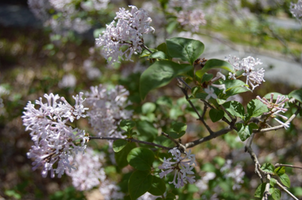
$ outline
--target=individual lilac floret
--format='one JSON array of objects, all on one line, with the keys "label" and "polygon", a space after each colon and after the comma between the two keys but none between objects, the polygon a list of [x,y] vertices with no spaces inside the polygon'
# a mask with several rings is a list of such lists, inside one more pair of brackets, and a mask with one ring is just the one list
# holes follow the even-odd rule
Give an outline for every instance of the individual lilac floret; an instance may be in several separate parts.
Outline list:
[{"label": "individual lilac floret", "polygon": [[[42,176],[46,177],[49,170],[52,178],[57,174],[60,178],[66,170],[71,170],[73,167],[69,159],[79,152],[82,152],[86,147],[85,143],[88,141],[88,137],[85,135],[85,131],[76,128],[72,128],[68,123],[85,116],[85,111],[89,108],[85,108],[82,104],[84,100],[81,93],[73,98],[76,100],[76,105],[72,106],[64,99],[66,98],[51,94],[45,94],[46,103],[42,101],[42,97],[34,103],[28,102],[22,117],[23,119],[23,124],[30,133],[31,138],[34,144],[27,154],[28,158],[32,158],[34,160],[33,165],[33,171],[39,167],[43,167]],[[40,105],[38,109],[35,108],[36,105]]]},{"label": "individual lilac floret", "polygon": [[166,177],[166,175],[174,171],[175,171],[174,176],[173,182],[169,182],[170,184],[173,183],[177,189],[178,188],[183,187],[187,182],[191,183],[191,184],[195,182],[195,177],[193,172],[194,166],[192,165],[196,165],[195,160],[195,155],[191,154],[191,150],[185,153],[185,157],[182,157],[182,154],[176,147],[168,151],[172,154],[172,158],[170,158],[166,159],[164,156],[164,160],[162,165],[158,167],[162,172],[159,174],[161,178]]},{"label": "individual lilac floret", "polygon": [[121,120],[125,119],[129,119],[132,115],[132,111],[124,109],[128,106],[132,104],[126,100],[129,94],[129,92],[122,86],[117,86],[109,91],[104,85],[98,85],[100,86],[91,87],[91,92],[87,92],[86,95],[87,98],[85,103],[91,108],[87,113],[89,117],[89,122],[93,128],[96,133],[100,136],[114,136],[121,137],[121,134],[117,131],[117,127]]},{"label": "individual lilac floret", "polygon": [[[131,9],[131,11],[125,10],[125,8],[120,8],[116,15],[115,20],[108,25],[106,25],[106,29],[96,40],[96,45],[102,47],[102,54],[109,63],[111,64],[119,61],[119,58],[126,60],[131,60],[132,54],[142,53],[144,42],[143,35],[152,32],[154,32],[154,28],[149,25],[152,21],[145,11],[134,6],[129,6]],[[126,50],[122,50],[122,47],[126,47]]]},{"label": "individual lilac floret", "polygon": [[94,152],[92,148],[86,148],[85,153],[79,153],[70,161],[74,164],[75,169],[71,171],[66,171],[66,174],[70,176],[72,179],[72,183],[74,187],[78,190],[82,191],[89,190],[96,186],[97,186],[106,179],[106,177],[104,169],[102,165],[102,161],[104,160],[104,155],[99,153]]},{"label": "individual lilac floret", "polygon": [[301,20],[302,18],[302,0],[297,0],[299,1],[295,4],[291,2],[290,5],[290,11],[295,18],[299,20]]},{"label": "individual lilac floret", "polygon": [[283,96],[278,95],[276,100],[277,101],[273,102],[274,95],[275,94],[271,93],[271,97],[270,100],[269,100],[264,97],[262,98],[259,96],[255,97],[268,107],[269,111],[266,114],[273,118],[286,129],[289,128],[290,124],[287,122],[284,123],[276,117],[280,117],[284,120],[288,120],[288,117],[285,116],[279,113],[284,113],[288,110],[285,108],[284,109],[285,103],[289,101],[289,98],[286,97],[282,95]]},{"label": "individual lilac floret", "polygon": [[235,56],[228,56],[225,60],[231,64],[233,65],[235,72],[233,73],[229,72],[229,79],[236,79],[242,77],[240,76],[245,76],[246,78],[246,85],[250,85],[252,91],[263,82],[265,82],[264,77],[264,71],[266,71],[262,68],[256,68],[257,65],[261,65],[262,63],[258,58],[256,59],[250,56],[246,57],[241,60]]}]

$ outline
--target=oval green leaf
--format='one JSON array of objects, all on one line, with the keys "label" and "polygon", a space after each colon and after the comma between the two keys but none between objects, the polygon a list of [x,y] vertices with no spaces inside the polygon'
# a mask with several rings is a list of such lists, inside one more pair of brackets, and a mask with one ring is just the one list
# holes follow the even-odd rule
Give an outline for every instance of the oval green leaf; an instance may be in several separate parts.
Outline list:
[{"label": "oval green leaf", "polygon": [[151,186],[148,191],[150,193],[153,195],[158,196],[163,195],[166,190],[166,185],[163,179],[162,179],[158,177],[153,176],[153,178]]},{"label": "oval green leaf", "polygon": [[113,142],[113,148],[114,152],[118,152],[122,150],[127,144],[128,142],[126,140],[120,139]]},{"label": "oval green leaf", "polygon": [[193,66],[186,64],[178,64],[171,61],[166,60],[162,60],[156,62],[149,67],[149,68],[144,71],[140,78],[140,93],[141,99],[144,99],[149,92],[153,89],[161,87],[166,85],[174,78],[179,75],[184,74],[193,69]]},{"label": "oval green leaf", "polygon": [[204,44],[201,42],[197,40],[186,38],[178,37],[174,37],[176,38],[167,39],[166,41],[167,45],[167,49],[170,56],[175,58],[179,58],[184,61],[188,61],[189,63],[193,65],[194,61],[203,53],[204,49]]},{"label": "oval green leaf", "polygon": [[297,89],[299,90],[295,90],[290,93],[289,93],[288,97],[289,95],[289,98],[295,98],[297,101],[302,102],[302,89]]},{"label": "oval green leaf", "polygon": [[135,200],[146,192],[148,191],[151,186],[153,178],[153,176],[148,173],[147,173],[144,171],[137,171],[133,172],[130,178],[128,183],[128,187],[131,199],[134,200]]},{"label": "oval green leaf", "polygon": [[229,63],[225,61],[217,59],[209,59],[205,64],[203,68],[197,71],[196,72],[196,76],[200,79],[202,79],[205,73],[210,70],[213,69],[224,69],[231,72],[234,72],[234,70],[233,66]]},{"label": "oval green leaf", "polygon": [[139,147],[131,150],[128,155],[127,158],[128,163],[133,167],[139,170],[145,171],[146,170],[150,170],[152,166],[152,164],[154,160],[154,153],[150,150],[146,148]]}]

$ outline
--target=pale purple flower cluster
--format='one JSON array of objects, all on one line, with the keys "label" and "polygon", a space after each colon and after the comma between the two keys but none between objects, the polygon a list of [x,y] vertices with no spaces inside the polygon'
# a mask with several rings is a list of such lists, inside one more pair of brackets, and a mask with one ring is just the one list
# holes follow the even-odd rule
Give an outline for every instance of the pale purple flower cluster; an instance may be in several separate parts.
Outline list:
[{"label": "pale purple flower cluster", "polygon": [[234,182],[234,185],[232,187],[233,190],[240,189],[241,187],[240,183],[241,185],[244,181],[243,180],[245,173],[243,170],[241,165],[239,164],[232,168],[232,160],[228,159],[225,164],[220,170],[220,171],[225,173],[225,177],[227,178],[231,178]]},{"label": "pale purple flower cluster", "polygon": [[298,2],[296,4],[291,2],[290,7],[290,11],[295,18],[299,20],[301,20],[302,18],[302,0],[298,0]]},{"label": "pale purple flower cluster", "polygon": [[185,27],[191,28],[193,32],[195,32],[199,31],[199,27],[206,24],[205,16],[203,12],[204,11],[202,11],[198,9],[193,9],[195,10],[181,11],[177,14],[177,19],[180,24]]},{"label": "pale purple flower cluster", "polygon": [[209,181],[214,179],[216,176],[217,175],[213,172],[206,172],[204,176],[200,177],[202,178],[200,179],[196,182],[196,186],[198,187],[200,193],[202,193],[207,190],[208,190],[208,185]]},{"label": "pale purple flower cluster", "polygon": [[105,180],[101,185],[99,189],[102,195],[104,200],[116,200],[123,199],[125,195],[124,193],[120,191],[120,187],[118,186],[113,182],[111,182],[107,180]]},{"label": "pale purple flower cluster", "polygon": [[[39,167],[43,167],[42,176],[46,177],[49,170],[52,178],[57,174],[60,178],[66,170],[71,170],[73,167],[70,162],[70,158],[79,152],[81,152],[86,148],[85,144],[89,138],[85,135],[85,131],[72,127],[67,124],[81,118],[86,117],[85,113],[87,109],[83,105],[84,100],[83,98],[83,94],[81,93],[73,97],[75,100],[75,105],[71,106],[65,99],[66,98],[51,94],[44,94],[46,100],[45,104],[42,99],[36,100],[35,104],[28,102],[22,117],[24,126],[26,126],[26,130],[29,130],[31,138],[34,144],[27,154],[28,157],[33,159],[33,171]],[[34,108],[37,104],[39,108]]]},{"label": "pale purple flower cluster", "polygon": [[168,7],[169,8],[175,8],[173,9],[181,8],[181,10],[188,10],[197,2],[193,2],[193,0],[169,0]]},{"label": "pale purple flower cluster", "polygon": [[58,84],[59,88],[74,88],[76,85],[76,77],[72,74],[66,74],[68,75],[64,75],[62,79]]},{"label": "pale purple flower cluster", "polygon": [[185,153],[185,155],[183,158],[181,153],[176,147],[168,151],[172,154],[172,158],[168,158],[167,160],[164,156],[164,159],[163,164],[158,167],[162,172],[159,174],[161,178],[165,177],[170,173],[174,171],[174,178],[172,182],[168,182],[174,184],[176,188],[179,188],[184,186],[187,182],[191,183],[191,184],[195,182],[195,178],[193,170],[194,168],[193,164],[194,165],[196,165],[195,159],[195,155],[191,154],[191,150]]},{"label": "pale purple flower cluster", "polygon": [[75,168],[74,170],[70,171],[66,171],[66,174],[70,176],[72,179],[72,183],[74,187],[78,190],[82,191],[89,190],[96,186],[100,185],[101,182],[105,181],[106,177],[104,169],[102,163],[103,160],[104,162],[104,154],[99,153],[95,152],[92,148],[86,148],[85,152],[83,153],[78,153],[72,160],[71,158],[71,162]]},{"label": "pale purple flower cluster", "polygon": [[264,77],[264,71],[266,71],[262,68],[256,68],[257,65],[261,65],[262,63],[258,58],[256,59],[250,56],[246,57],[241,60],[238,57],[234,56],[228,56],[225,60],[231,64],[233,65],[235,72],[233,73],[229,72],[229,78],[231,79],[235,79],[245,75],[246,79],[246,85],[250,85],[252,91],[263,82],[265,82]]},{"label": "pale purple flower cluster", "polygon": [[100,86],[91,87],[91,92],[87,92],[86,95],[87,99],[86,100],[87,106],[91,108],[87,113],[89,117],[89,122],[93,128],[96,133],[101,136],[121,136],[119,132],[117,131],[117,127],[120,121],[124,119],[129,119],[132,115],[132,111],[124,109],[131,104],[127,99],[129,92],[122,86],[117,86],[109,91],[104,85],[98,85]]},{"label": "pale purple flower cluster", "polygon": [[[63,35],[67,34],[67,30],[73,30],[79,33],[83,33],[87,31],[92,27],[90,23],[91,19],[88,17],[85,18],[81,17],[83,10],[87,11],[87,12],[91,11],[96,10],[106,9],[108,4],[109,0],[88,0],[80,3],[80,8],[77,8],[75,1],[69,0],[51,0],[47,1],[41,0],[28,0],[28,4],[30,9],[34,14],[38,18],[44,22],[44,26],[50,27],[55,34],[59,34]],[[52,16],[57,15],[54,17]]]},{"label": "pale purple flower cluster", "polygon": [[285,123],[278,119],[277,117],[281,117],[284,120],[288,120],[288,117],[285,116],[279,113],[284,113],[288,110],[285,108],[284,107],[286,102],[290,101],[289,100],[287,97],[278,95],[276,100],[277,101],[273,102],[274,95],[272,92],[271,96],[270,100],[269,100],[264,97],[262,98],[259,96],[255,97],[268,107],[269,111],[269,112],[265,114],[269,115],[273,118],[286,129],[289,128],[290,124],[289,123]]},{"label": "pale purple flower cluster", "polygon": [[[141,53],[143,49],[144,42],[143,35],[152,32],[154,32],[154,28],[149,25],[152,21],[145,11],[134,6],[129,6],[131,9],[131,11],[120,8],[116,15],[115,20],[108,25],[106,25],[106,29],[96,40],[96,45],[102,47],[102,54],[109,63],[111,64],[119,61],[119,58],[126,60],[131,60],[131,56],[134,54]],[[122,50],[122,47],[127,47],[126,50]]]}]

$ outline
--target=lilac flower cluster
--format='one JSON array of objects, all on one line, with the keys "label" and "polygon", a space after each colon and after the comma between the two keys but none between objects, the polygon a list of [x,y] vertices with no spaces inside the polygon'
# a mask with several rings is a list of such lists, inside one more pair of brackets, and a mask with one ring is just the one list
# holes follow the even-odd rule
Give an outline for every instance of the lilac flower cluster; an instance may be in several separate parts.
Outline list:
[{"label": "lilac flower cluster", "polygon": [[120,191],[120,187],[118,186],[113,182],[111,182],[107,180],[105,180],[101,185],[99,189],[102,195],[104,200],[116,200],[123,199],[125,195],[124,193]]},{"label": "lilac flower cluster", "polygon": [[96,133],[100,136],[114,136],[121,137],[121,134],[117,130],[117,126],[122,119],[129,119],[132,115],[132,111],[124,109],[131,104],[127,99],[129,92],[122,86],[117,86],[109,91],[104,85],[98,85],[100,86],[91,87],[91,92],[86,92],[86,102],[87,106],[91,108],[87,113],[89,117],[89,122],[93,128]]},{"label": "lilac flower cluster", "polygon": [[71,0],[51,0],[47,1],[35,0],[28,0],[28,4],[30,9],[34,14],[38,18],[44,22],[44,26],[51,27],[53,33],[63,35],[67,34],[67,30],[73,30],[79,33],[83,33],[87,31],[91,28],[90,18],[85,18],[81,17],[83,10],[88,12],[90,11],[97,10],[106,9],[109,2],[109,0],[89,0],[81,2],[79,9],[75,2]]},{"label": "lilac flower cluster", "polygon": [[302,18],[302,0],[297,0],[299,1],[295,4],[291,2],[290,7],[290,11],[295,18],[299,20],[301,20]]},{"label": "lilac flower cluster", "polygon": [[[152,21],[145,11],[134,6],[129,6],[131,9],[131,11],[120,8],[116,15],[115,19],[108,25],[106,25],[106,29],[96,40],[96,45],[102,48],[102,54],[109,63],[111,64],[119,61],[119,58],[126,60],[131,60],[131,56],[134,54],[141,53],[143,49],[144,42],[143,35],[155,31],[153,27],[149,26]],[[127,49],[123,51],[121,47],[127,47]]]},{"label": "lilac flower cluster", "polygon": [[278,119],[277,117],[281,117],[283,120],[287,120],[289,118],[279,113],[284,113],[288,110],[285,108],[284,107],[286,102],[290,101],[289,100],[287,97],[278,95],[276,100],[277,101],[273,102],[274,95],[272,92],[271,96],[270,100],[269,100],[264,97],[262,98],[259,96],[255,97],[268,107],[269,111],[270,112],[266,113],[268,115],[273,118],[286,129],[289,128],[290,124],[289,123],[285,123]]},{"label": "lilac flower cluster", "polygon": [[225,176],[226,178],[230,178],[234,181],[234,185],[232,187],[233,190],[239,189],[241,188],[241,184],[245,181],[243,181],[243,178],[245,174],[245,172],[243,170],[241,165],[239,164],[237,164],[232,170],[232,160],[227,160],[225,164],[220,170],[220,171],[225,173]]},{"label": "lilac flower cluster", "polygon": [[100,185],[101,182],[105,181],[106,177],[104,169],[101,161],[105,160],[104,159],[104,155],[96,152],[94,152],[92,148],[86,148],[85,153],[78,153],[75,157],[71,159],[71,162],[75,168],[74,170],[70,171],[66,171],[66,174],[70,176],[72,179],[72,183],[74,187],[78,190],[82,191],[89,190],[96,186]]},{"label": "lilac flower cluster", "polygon": [[182,157],[182,154],[176,147],[168,151],[172,154],[172,158],[168,158],[167,160],[164,156],[164,159],[163,164],[158,167],[162,172],[159,174],[161,178],[165,177],[170,173],[174,171],[174,178],[172,182],[169,182],[170,184],[173,183],[177,189],[178,188],[183,187],[187,182],[191,183],[191,184],[195,182],[195,176],[193,176],[194,172],[192,171],[194,167],[193,165],[196,165],[195,159],[195,155],[191,154],[191,150],[185,153],[185,157]]},{"label": "lilac flower cluster", "polygon": [[192,32],[198,32],[201,25],[205,25],[206,23],[204,12],[198,9],[193,9],[195,10],[184,11],[180,11],[177,15],[177,20],[181,25],[185,27],[193,29],[192,30]]},{"label": "lilac flower cluster", "polygon": [[[31,131],[30,136],[34,143],[27,155],[28,157],[33,159],[33,171],[39,167],[43,167],[42,176],[46,177],[49,170],[52,178],[57,174],[60,178],[66,170],[71,170],[73,167],[69,159],[79,152],[81,152],[86,148],[85,144],[89,138],[85,135],[85,131],[71,127],[68,123],[81,118],[86,117],[85,113],[87,109],[83,105],[83,93],[72,97],[75,99],[75,105],[71,106],[66,100],[65,98],[52,94],[45,94],[44,96],[47,101],[44,103],[42,99],[36,100],[35,104],[28,102],[22,117],[24,126],[26,126],[26,130]],[[39,109],[34,108],[39,104]]]},{"label": "lilac flower cluster", "polygon": [[257,65],[261,65],[262,63],[258,58],[256,59],[250,56],[246,57],[241,60],[238,57],[234,56],[228,56],[225,60],[231,64],[233,65],[235,72],[233,73],[229,72],[229,78],[232,79],[240,78],[241,76],[245,76],[246,78],[246,85],[250,85],[252,87],[251,89],[252,91],[263,82],[265,82],[264,77],[264,71],[266,71],[262,68],[256,68]]}]

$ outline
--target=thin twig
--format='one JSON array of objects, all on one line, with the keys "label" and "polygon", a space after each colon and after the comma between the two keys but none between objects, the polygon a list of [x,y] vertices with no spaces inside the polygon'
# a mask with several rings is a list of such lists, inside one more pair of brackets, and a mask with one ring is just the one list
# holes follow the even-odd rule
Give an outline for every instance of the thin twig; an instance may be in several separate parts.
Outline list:
[{"label": "thin twig", "polygon": [[270,174],[267,174],[267,182],[265,186],[265,190],[264,191],[262,200],[268,200],[268,197],[271,195],[269,191],[270,189],[270,177],[271,179]]},{"label": "thin twig", "polygon": [[163,132],[162,131],[162,135],[166,137],[175,143],[180,151],[183,153],[186,153],[186,147],[182,144],[180,144],[182,143],[178,141],[171,137],[167,134]]},{"label": "thin twig", "polygon": [[298,198],[294,196],[291,192],[287,190],[285,186],[284,186],[277,180],[276,182],[278,186],[293,198],[293,199],[298,200]]},{"label": "thin twig", "polygon": [[220,130],[216,132],[213,132],[212,134],[202,138],[198,139],[197,140],[186,143],[185,146],[186,148],[190,148],[202,143],[210,140],[217,137],[225,134],[234,129],[230,127],[229,128],[225,128]]},{"label": "thin twig", "polygon": [[120,139],[125,140],[131,142],[140,143],[144,144],[158,147],[164,149],[169,150],[173,148],[167,147],[153,143],[144,141],[137,140],[133,138],[123,138],[109,137],[93,136],[89,136],[89,140],[95,139],[104,140],[118,140]]},{"label": "thin twig", "polygon": [[144,44],[142,44],[142,47],[148,51],[152,54],[153,52]]},{"label": "thin twig", "polygon": [[207,104],[204,104],[204,109],[202,115],[198,120],[202,121],[202,122],[210,134],[211,135],[214,133],[211,129],[207,124],[204,119],[205,114],[207,109]]},{"label": "thin twig", "polygon": [[[284,127],[283,125],[279,125],[277,126],[271,127],[259,130],[260,129],[254,130],[254,132],[259,133],[267,132],[269,131],[276,130],[284,128]],[[301,108],[299,106],[297,110],[285,123],[289,123],[297,116],[300,111]]]},{"label": "thin twig", "polygon": [[163,132],[162,131],[162,135],[166,137],[172,141],[177,145],[179,145],[179,142],[175,140],[175,139],[171,137],[167,134]]},{"label": "thin twig", "polygon": [[287,164],[282,164],[276,163],[275,166],[275,168],[282,166],[280,167],[284,166],[282,167],[288,167],[302,169],[302,166],[298,166]]}]

